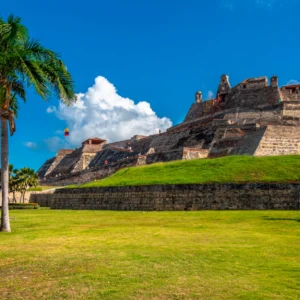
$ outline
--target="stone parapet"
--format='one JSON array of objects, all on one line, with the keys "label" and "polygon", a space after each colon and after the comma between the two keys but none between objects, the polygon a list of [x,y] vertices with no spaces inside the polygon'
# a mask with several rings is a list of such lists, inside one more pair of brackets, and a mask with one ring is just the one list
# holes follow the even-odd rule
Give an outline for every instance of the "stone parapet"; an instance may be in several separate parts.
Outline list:
[{"label": "stone parapet", "polygon": [[59,189],[55,191],[51,205],[51,209],[71,209],[94,210],[113,210],[164,211],[171,211],[176,210],[180,211],[189,210],[250,210],[263,209],[298,210],[300,203],[300,184],[274,184],[252,183],[250,184],[195,184],[173,185],[134,186],[120,187],[91,188],[71,189]]}]

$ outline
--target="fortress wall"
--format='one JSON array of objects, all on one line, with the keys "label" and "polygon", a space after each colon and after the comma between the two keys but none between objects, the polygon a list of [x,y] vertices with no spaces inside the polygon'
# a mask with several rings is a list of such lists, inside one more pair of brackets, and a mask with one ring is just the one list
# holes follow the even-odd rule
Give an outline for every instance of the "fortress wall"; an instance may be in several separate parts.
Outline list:
[{"label": "fortress wall", "polygon": [[52,157],[54,158],[49,159],[41,166],[37,172],[37,175],[40,177],[38,178],[43,178],[49,170],[53,164],[54,160],[55,162],[56,157]]},{"label": "fortress wall", "polygon": [[95,157],[93,158],[88,166],[89,168],[93,168],[102,167],[105,165],[105,161],[109,162],[107,163],[109,164],[113,162],[117,162],[125,159],[128,157],[135,157],[139,154],[136,152],[131,152],[127,150],[118,148],[111,149],[113,148],[107,148],[102,151],[97,153]]},{"label": "fortress wall", "polygon": [[285,87],[281,88],[282,99],[285,101],[296,101],[300,102],[300,90],[298,89],[299,90],[288,88],[283,88]]},{"label": "fortress wall", "polygon": [[299,127],[293,126],[280,126],[268,125],[265,133],[259,144],[259,145],[254,155],[256,156],[279,155],[300,154],[300,132]]},{"label": "fortress wall", "polygon": [[158,152],[147,155],[146,159],[146,163],[149,164],[159,162],[165,162],[179,160],[187,160],[205,158],[208,156],[208,149],[190,148],[185,147],[183,148],[178,148],[178,149],[161,152]]},{"label": "fortress wall", "polygon": [[232,120],[235,124],[246,122],[243,120],[253,120],[254,122],[261,123],[269,122],[274,123],[278,123],[281,121],[282,115],[282,104],[278,104],[276,108],[276,106],[272,106],[264,107],[264,109],[260,109],[254,108],[253,109],[247,108],[236,108],[232,111],[224,114],[224,119],[227,120]]},{"label": "fortress wall", "polygon": [[96,155],[96,153],[83,153],[78,161],[72,169],[72,173],[84,170],[88,167],[90,163]]},{"label": "fortress wall", "polygon": [[142,165],[146,163],[146,159],[145,156],[133,156],[135,157],[130,157],[122,159],[119,161],[111,163],[107,165],[102,164],[101,166],[87,169],[83,171],[69,174],[65,174],[59,177],[49,178],[45,181],[40,182],[43,184],[50,184],[54,186],[62,186],[74,184],[78,184],[85,183],[90,181],[102,179],[114,173],[120,169],[133,166]]},{"label": "fortress wall", "polygon": [[157,152],[168,151],[178,147],[178,143],[181,139],[189,136],[190,132],[188,129],[187,131],[175,132],[169,132],[154,136],[149,146],[149,149],[154,148],[156,153]]},{"label": "fortress wall", "polygon": [[212,143],[209,155],[210,158],[223,156],[228,155],[253,155],[256,150],[259,143],[265,131],[265,128],[256,128],[255,124],[250,124],[245,126],[224,128],[220,128],[216,131],[213,143]]},{"label": "fortress wall", "polygon": [[118,210],[159,211],[171,211],[176,210],[180,211],[189,210],[214,210],[275,209],[285,210],[294,209],[299,209],[300,193],[300,184],[256,184],[203,184],[165,185],[139,186],[115,187],[76,189],[59,189],[55,191],[51,205],[52,209]]},{"label": "fortress wall", "polygon": [[89,144],[83,145],[82,152],[85,153],[97,153],[97,152],[102,150],[103,147],[103,143],[99,144]]},{"label": "fortress wall", "polygon": [[198,103],[194,103],[192,104],[188,113],[185,118],[184,122],[187,122],[203,116],[208,114],[212,114],[214,111],[213,104],[213,100],[206,100],[206,101]]},{"label": "fortress wall", "polygon": [[73,168],[80,159],[82,154],[82,147],[77,149],[76,149],[71,153],[66,155],[61,159],[57,165],[50,174],[50,172],[45,176],[48,178],[62,175],[69,175],[73,169]]},{"label": "fortress wall", "polygon": [[[63,158],[67,155],[73,152],[73,150],[69,149],[63,149],[65,150],[60,150],[58,151],[56,156],[53,162],[46,172],[43,177],[48,175],[49,174],[53,171]],[[42,179],[42,176],[40,176],[41,177]]]},{"label": "fortress wall", "polygon": [[165,162],[177,160],[181,160],[183,156],[183,149],[176,149],[174,150],[167,151],[161,152],[157,152],[147,155],[146,162],[148,164],[159,162]]},{"label": "fortress wall", "polygon": [[110,143],[103,146],[103,149],[112,148],[110,147],[119,148],[127,148],[128,144],[132,141],[130,139],[128,140],[126,140]]},{"label": "fortress wall", "polygon": [[250,108],[269,105],[274,105],[279,103],[281,98],[280,92],[278,88],[269,86],[270,87],[266,87],[257,89],[240,89],[240,87],[236,87],[230,90],[228,96],[228,101],[226,104],[226,108],[232,108],[237,107],[246,108]]},{"label": "fortress wall", "polygon": [[298,102],[292,101],[294,102],[284,102],[283,113],[283,118],[286,119],[293,119],[300,120],[300,101]]}]

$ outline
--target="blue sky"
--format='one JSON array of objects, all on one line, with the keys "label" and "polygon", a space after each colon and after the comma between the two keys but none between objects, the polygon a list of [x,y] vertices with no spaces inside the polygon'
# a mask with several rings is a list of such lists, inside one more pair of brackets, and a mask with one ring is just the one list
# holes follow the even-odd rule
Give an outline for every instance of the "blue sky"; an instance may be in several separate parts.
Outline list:
[{"label": "blue sky", "polygon": [[[159,128],[164,129],[170,125],[181,122],[194,100],[194,93],[200,89],[206,97],[210,90],[215,93],[221,74],[228,73],[232,86],[248,77],[279,75],[279,84],[284,85],[291,80],[300,81],[300,54],[299,22],[300,0],[212,0],[208,1],[194,0],[150,0],[116,0],[104,1],[100,0],[70,1],[11,0],[2,2],[0,13],[2,18],[6,18],[11,13],[21,17],[23,22],[28,28],[32,37],[36,38],[47,47],[60,53],[74,79],[77,93],[81,93],[80,102],[75,108],[58,107],[58,99],[50,99],[48,103],[37,97],[34,91],[30,91],[27,103],[21,106],[20,115],[17,121],[17,132],[10,140],[10,162],[17,167],[29,166],[36,169],[48,158],[54,156],[57,148],[79,146],[80,141],[89,135],[107,138],[111,141],[116,139],[129,137],[134,134],[153,133]],[[65,139],[61,133],[66,126],[71,127],[71,139]]]}]

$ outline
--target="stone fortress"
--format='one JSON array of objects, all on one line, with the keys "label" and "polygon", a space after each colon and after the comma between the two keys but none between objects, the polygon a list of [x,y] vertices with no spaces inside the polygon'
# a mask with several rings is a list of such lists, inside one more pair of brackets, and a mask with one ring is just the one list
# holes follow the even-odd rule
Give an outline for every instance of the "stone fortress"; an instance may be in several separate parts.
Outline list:
[{"label": "stone fortress", "polygon": [[196,93],[195,100],[182,123],[170,128],[166,132],[149,136],[141,136],[137,135],[128,140],[111,143],[98,138],[91,138],[83,142],[81,147],[74,150],[70,149],[59,150],[56,156],[46,161],[38,171],[41,184],[64,185],[75,183],[81,183],[105,177],[124,167],[163,162],[182,159],[211,158],[229,155],[252,155],[256,156],[300,154],[300,85],[290,85],[279,87],[277,75],[270,78],[270,84],[267,77],[251,78],[245,80],[231,88],[228,76],[223,75],[219,84],[216,98],[203,101],[201,92]]}]

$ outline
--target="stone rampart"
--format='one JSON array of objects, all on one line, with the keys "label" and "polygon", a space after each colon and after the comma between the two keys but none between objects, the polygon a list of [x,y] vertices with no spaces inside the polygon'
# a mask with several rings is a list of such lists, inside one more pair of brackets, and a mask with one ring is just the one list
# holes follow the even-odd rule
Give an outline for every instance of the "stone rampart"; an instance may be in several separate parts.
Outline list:
[{"label": "stone rampart", "polygon": [[300,202],[300,184],[266,184],[196,184],[174,185],[135,186],[121,187],[90,188],[78,189],[58,189],[53,195],[53,199],[51,205],[51,209],[71,209],[94,210],[135,210],[144,211],[161,210],[170,211],[177,210],[181,211],[188,210],[230,210],[273,209],[298,210]]},{"label": "stone rampart", "polygon": [[30,196],[29,202],[33,203],[37,203],[42,207],[50,207],[52,202],[53,197],[53,193],[32,193]]},{"label": "stone rampart", "polygon": [[294,154],[300,154],[300,132],[299,127],[293,126],[275,126],[269,125],[267,128],[254,154],[256,156],[267,156]]}]

